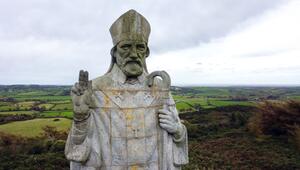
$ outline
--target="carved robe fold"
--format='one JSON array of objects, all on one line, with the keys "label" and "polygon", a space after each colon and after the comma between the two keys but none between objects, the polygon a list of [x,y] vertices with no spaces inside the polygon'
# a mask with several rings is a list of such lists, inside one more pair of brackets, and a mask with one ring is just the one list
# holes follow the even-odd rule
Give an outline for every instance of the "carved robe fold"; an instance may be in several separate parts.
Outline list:
[{"label": "carved robe fold", "polygon": [[157,110],[166,107],[179,119],[175,104],[168,90],[164,89],[160,86],[160,81],[156,80],[155,86],[151,88],[147,86],[145,81],[147,73],[143,73],[139,78],[139,81],[133,84],[126,82],[125,76],[115,64],[112,71],[101,77],[93,80],[93,93],[94,105],[90,112],[90,116],[86,121],[78,123],[74,121],[67,140],[65,152],[67,159],[71,160],[71,169],[76,170],[176,170],[181,169],[181,165],[188,163],[187,138],[187,133],[183,124],[184,132],[177,138],[160,128],[158,121],[158,115]]}]

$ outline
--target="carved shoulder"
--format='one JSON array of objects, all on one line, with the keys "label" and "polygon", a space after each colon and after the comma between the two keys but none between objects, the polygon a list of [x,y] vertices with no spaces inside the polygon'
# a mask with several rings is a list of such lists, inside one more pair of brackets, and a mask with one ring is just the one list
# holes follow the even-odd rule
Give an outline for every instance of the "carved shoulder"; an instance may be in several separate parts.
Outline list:
[{"label": "carved shoulder", "polygon": [[113,81],[111,77],[112,76],[110,76],[107,74],[104,75],[100,77],[98,77],[92,80],[92,84],[93,90],[97,91],[104,88],[105,87],[111,87],[113,85]]}]

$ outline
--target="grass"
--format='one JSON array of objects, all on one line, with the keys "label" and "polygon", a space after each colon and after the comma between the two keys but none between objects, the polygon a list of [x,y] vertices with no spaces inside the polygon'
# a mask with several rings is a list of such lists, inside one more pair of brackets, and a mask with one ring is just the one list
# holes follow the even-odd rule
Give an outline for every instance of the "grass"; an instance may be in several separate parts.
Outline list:
[{"label": "grass", "polygon": [[185,166],[184,170],[207,169],[299,169],[300,165],[299,158],[300,160],[300,154],[293,147],[286,143],[275,140],[270,139],[266,141],[262,142],[258,142],[250,135],[244,131],[238,132],[228,133],[216,138],[207,138],[203,140],[197,141],[189,141],[189,153],[190,163],[186,166]]},{"label": "grass", "polygon": [[21,110],[29,109],[36,103],[32,101],[25,101],[27,102],[23,101],[25,102],[20,102],[15,105],[16,107],[17,105],[20,109]]},{"label": "grass", "polygon": [[174,99],[176,102],[176,107],[179,111],[190,110],[196,110],[192,108],[195,104],[201,104],[199,105],[203,108],[211,108],[223,106],[236,105],[243,105],[245,106],[254,105],[255,103],[248,101],[235,101],[225,100],[221,98],[207,98],[203,96],[204,97],[191,97],[185,96],[173,95]]},{"label": "grass", "polygon": [[[46,118],[44,119],[36,119],[23,121],[19,121],[0,125],[0,131],[11,134],[20,136],[29,137],[33,137],[38,136],[43,132],[42,128],[46,126],[52,126],[58,128],[56,129],[62,131],[66,131],[70,128],[71,124],[71,120],[64,118]],[[55,119],[59,119],[59,121],[54,121]]]},{"label": "grass", "polygon": [[36,100],[51,101],[63,101],[72,99],[69,97],[71,96],[15,96],[15,99],[18,101],[31,101],[35,100],[36,102]]},{"label": "grass", "polygon": [[9,104],[6,102],[0,102],[0,107],[3,106],[5,106]]},{"label": "grass", "polygon": [[44,91],[32,91],[28,92],[25,92],[17,94],[17,96],[37,96],[48,95],[48,92]]},{"label": "grass", "polygon": [[71,111],[48,111],[40,113],[40,116],[49,117],[60,117],[73,118],[73,112]]},{"label": "grass", "polygon": [[65,100],[53,101],[52,101],[48,103],[55,104],[66,104],[71,102],[70,98],[69,100]]},{"label": "grass", "polygon": [[51,109],[56,110],[72,110],[73,108],[71,103],[66,103],[62,104],[58,104],[53,108]]},{"label": "grass", "polygon": [[215,100],[211,100],[210,103],[215,106],[219,106],[217,107],[222,106],[237,105],[242,105],[246,106],[253,105],[256,103],[245,101],[230,101],[222,100],[224,101]]},{"label": "grass", "polygon": [[300,100],[300,96],[289,96],[288,99]]},{"label": "grass", "polygon": [[7,106],[2,106],[0,107],[0,111],[8,111],[16,109],[17,108],[13,105],[5,105]]},{"label": "grass", "polygon": [[197,90],[197,92],[203,96],[228,96],[230,93],[228,89],[222,88],[206,87],[193,87],[193,89]]},{"label": "grass", "polygon": [[22,107],[29,107],[33,106],[35,102],[31,101],[28,101],[24,102],[19,102],[18,105]]},{"label": "grass", "polygon": [[40,108],[45,107],[47,110],[53,107],[54,105],[55,104],[50,104],[46,103],[48,104],[42,104],[38,105],[39,107]]}]

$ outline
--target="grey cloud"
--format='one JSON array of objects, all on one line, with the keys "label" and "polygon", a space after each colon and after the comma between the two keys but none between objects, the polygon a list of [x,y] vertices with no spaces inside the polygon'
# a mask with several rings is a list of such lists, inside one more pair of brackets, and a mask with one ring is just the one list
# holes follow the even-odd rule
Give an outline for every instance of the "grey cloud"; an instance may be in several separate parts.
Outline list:
[{"label": "grey cloud", "polygon": [[202,42],[207,42],[212,39],[224,36],[240,23],[248,19],[261,14],[265,11],[273,8],[285,1],[281,0],[253,0],[249,1],[231,0],[223,1],[191,0],[187,1],[177,0],[162,0],[144,1],[140,0],[110,1],[88,0],[90,1],[76,0],[11,0],[9,1],[0,1],[0,71],[1,77],[0,84],[19,83],[72,84],[76,78],[74,79],[80,69],[87,68],[93,77],[103,74],[106,70],[110,61],[109,51],[112,46],[111,38],[108,31],[111,24],[116,19],[123,13],[130,9],[135,9],[145,16],[149,21],[152,27],[152,32],[150,35],[150,47],[152,53],[159,53],[188,47],[195,46]]},{"label": "grey cloud", "polygon": [[291,51],[296,50],[295,48],[287,48],[283,49],[275,49],[263,51],[261,51],[249,53],[245,55],[240,55],[237,57],[251,57],[249,58],[258,57],[263,57],[276,55]]},{"label": "grey cloud", "polygon": [[141,1],[133,0],[115,3],[115,1],[100,1],[96,0],[86,1],[74,0],[70,1],[50,0],[41,1],[35,0],[13,0],[9,1],[1,1],[0,6],[1,38],[9,38],[16,39],[31,36],[46,39],[66,39],[76,41],[92,41],[104,43],[111,42],[109,35],[108,29],[111,23],[122,13],[131,8],[136,9],[148,18],[152,26],[151,43],[152,50],[156,52],[192,46],[202,42],[206,42],[214,38],[226,35],[231,29],[247,19],[256,16],[273,7],[281,3],[284,0],[258,0],[244,1],[234,0],[220,1],[214,0],[210,1],[202,0],[191,0],[185,3],[181,0],[155,1]]}]

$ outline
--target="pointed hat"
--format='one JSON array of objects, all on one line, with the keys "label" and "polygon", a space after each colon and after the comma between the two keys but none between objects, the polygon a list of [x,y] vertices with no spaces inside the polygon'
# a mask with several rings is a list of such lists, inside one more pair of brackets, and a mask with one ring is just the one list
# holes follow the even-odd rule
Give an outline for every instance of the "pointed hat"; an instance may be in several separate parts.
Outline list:
[{"label": "pointed hat", "polygon": [[145,17],[144,17],[136,11],[131,9],[122,15],[112,24],[110,28],[110,32],[113,42],[114,46],[122,40],[136,40],[143,41],[147,43],[150,32],[150,25],[146,19]]}]

